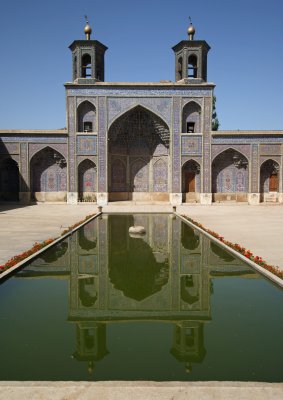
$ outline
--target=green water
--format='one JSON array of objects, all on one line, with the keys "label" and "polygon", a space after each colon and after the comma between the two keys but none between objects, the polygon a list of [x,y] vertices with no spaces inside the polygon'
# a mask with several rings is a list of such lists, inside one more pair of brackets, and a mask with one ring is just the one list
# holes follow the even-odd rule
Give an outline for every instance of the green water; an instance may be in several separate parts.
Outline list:
[{"label": "green water", "polygon": [[[178,380],[233,380],[283,382],[283,292],[240,261],[176,218],[170,215],[111,215],[92,221],[75,234],[28,265],[0,286],[0,322],[1,326],[0,355],[0,380]],[[141,238],[130,237],[128,231],[129,225],[144,225],[147,233]]]}]

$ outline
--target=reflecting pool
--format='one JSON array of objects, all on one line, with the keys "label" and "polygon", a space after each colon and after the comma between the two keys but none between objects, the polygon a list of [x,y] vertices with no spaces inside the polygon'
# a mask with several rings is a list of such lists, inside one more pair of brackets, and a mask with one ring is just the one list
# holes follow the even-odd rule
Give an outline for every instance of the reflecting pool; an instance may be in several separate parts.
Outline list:
[{"label": "reflecting pool", "polygon": [[[0,286],[0,314],[1,332],[0,351],[1,357],[0,380],[155,380],[159,381],[176,380],[229,380],[283,382],[283,291],[259,275],[242,262],[173,215],[138,215],[105,215],[89,223],[64,241],[44,253]],[[132,224],[145,226],[146,234],[140,237],[131,237],[127,231]]]}]

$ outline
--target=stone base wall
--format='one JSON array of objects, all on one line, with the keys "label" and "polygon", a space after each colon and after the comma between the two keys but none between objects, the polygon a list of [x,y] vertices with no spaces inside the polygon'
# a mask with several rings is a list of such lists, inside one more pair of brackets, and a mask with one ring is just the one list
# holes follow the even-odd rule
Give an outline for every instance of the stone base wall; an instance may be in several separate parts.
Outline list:
[{"label": "stone base wall", "polygon": [[159,192],[110,192],[109,195],[109,201],[160,201],[169,202],[169,193]]},{"label": "stone base wall", "polygon": [[183,203],[199,203],[200,201],[200,193],[190,192],[186,192],[188,193],[183,193],[182,200]]},{"label": "stone base wall", "polygon": [[244,193],[240,192],[238,193],[213,193],[212,197],[212,201],[215,202],[231,201],[242,202],[247,202],[248,200],[248,193]]},{"label": "stone base wall", "polygon": [[32,202],[34,200],[40,202],[66,202],[67,200],[67,192],[63,191],[65,192],[35,192],[31,193],[31,198]]}]

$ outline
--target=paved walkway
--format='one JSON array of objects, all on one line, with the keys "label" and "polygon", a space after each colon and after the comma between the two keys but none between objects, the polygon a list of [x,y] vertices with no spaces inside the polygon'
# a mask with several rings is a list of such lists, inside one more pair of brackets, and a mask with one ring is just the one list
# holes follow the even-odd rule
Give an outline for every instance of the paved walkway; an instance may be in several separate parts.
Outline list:
[{"label": "paved walkway", "polygon": [[209,400],[274,400],[282,400],[283,396],[283,383],[278,383],[230,382],[120,382],[115,382],[7,382],[0,382],[0,400],[28,400],[33,399],[50,400],[91,400],[95,399],[104,400]]},{"label": "paved walkway", "polygon": [[222,235],[225,239],[243,246],[252,251],[255,255],[260,256],[271,265],[277,266],[283,270],[283,207],[279,205],[261,205],[257,206],[232,204],[234,205],[219,205],[205,206],[197,205],[177,207],[177,212],[188,216],[210,229]]},{"label": "paved walkway", "polygon": [[[224,236],[227,240],[238,243],[249,249],[256,255],[260,256],[269,263],[283,269],[283,206],[267,205],[253,206],[232,204],[234,205],[214,205],[210,206],[192,205],[184,205],[176,207],[178,213],[187,215],[209,228]],[[36,241],[40,242],[48,238],[60,236],[61,232],[69,226],[84,219],[86,215],[93,214],[98,210],[95,205],[84,204],[80,205],[52,204],[42,204],[23,207],[15,206],[0,206],[0,264],[6,262],[9,258],[30,248]],[[136,204],[129,202],[111,203],[103,208],[103,212],[172,212],[172,205],[156,203],[152,204]]]},{"label": "paved walkway", "polygon": [[4,206],[0,205],[0,265],[5,263],[10,258],[25,251],[32,247],[35,242],[40,242],[46,239],[60,236],[62,231],[68,227],[84,219],[87,215],[96,213],[97,209],[96,205],[90,205],[84,204],[80,205],[52,204],[44,204],[40,205],[34,205],[22,207],[16,206]]}]

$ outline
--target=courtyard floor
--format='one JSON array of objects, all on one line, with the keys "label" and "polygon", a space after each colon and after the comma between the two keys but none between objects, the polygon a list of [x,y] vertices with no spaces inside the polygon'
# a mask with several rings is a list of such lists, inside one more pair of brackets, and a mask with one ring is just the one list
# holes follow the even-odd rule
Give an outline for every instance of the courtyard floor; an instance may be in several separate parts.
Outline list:
[{"label": "courtyard floor", "polygon": [[71,205],[43,204],[41,205],[33,205],[22,207],[9,205],[9,206],[0,205],[0,265],[3,264],[12,257],[25,251],[32,247],[35,242],[41,242],[49,238],[54,238],[59,237],[66,228],[84,219],[88,215],[97,213],[97,206],[85,204],[75,206]]},{"label": "courtyard floor", "polygon": [[201,224],[206,228],[213,230],[223,236],[227,240],[241,245],[253,252],[255,255],[260,256],[271,265],[277,266],[283,271],[283,207],[279,205],[266,205],[252,206],[244,204],[201,206],[200,205],[192,206],[182,205],[177,208],[177,212],[190,217]]},{"label": "courtyard floor", "polygon": [[[283,207],[276,205],[268,205],[250,206],[245,204],[221,205],[208,206],[194,205],[183,205],[177,207],[177,212],[188,216],[202,224],[207,228],[211,229],[220,234],[227,240],[238,243],[264,259],[269,263],[278,267],[283,270]],[[64,229],[84,219],[87,215],[97,213],[97,206],[89,204],[74,205],[58,204],[42,204],[22,207],[16,206],[0,206],[0,264],[4,263],[13,256],[18,254],[32,247],[35,242],[40,242],[51,237],[58,237]],[[111,203],[103,208],[103,212],[171,212],[173,207],[168,204],[135,204],[131,202]]]}]

